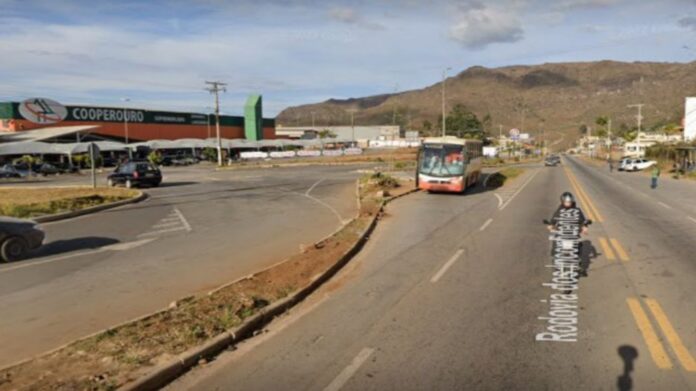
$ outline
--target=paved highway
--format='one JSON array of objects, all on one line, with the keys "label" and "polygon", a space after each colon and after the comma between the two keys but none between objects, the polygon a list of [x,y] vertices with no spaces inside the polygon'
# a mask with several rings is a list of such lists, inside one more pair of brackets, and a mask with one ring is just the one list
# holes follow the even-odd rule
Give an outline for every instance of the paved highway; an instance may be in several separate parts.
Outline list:
[{"label": "paved highway", "polygon": [[[668,183],[652,192],[648,187],[648,178],[607,172],[574,159],[565,159],[563,167],[534,167],[496,193],[479,190],[465,196],[417,194],[395,201],[362,253],[330,283],[285,316],[272,323],[263,334],[220,356],[216,361],[196,369],[169,386],[169,390],[276,390],[280,389],[315,390],[561,389],[566,390],[611,389],[696,389],[696,302],[693,298],[696,278],[696,215],[693,209],[696,184]],[[579,289],[568,295],[549,286],[552,278],[549,235],[540,220],[549,217],[557,206],[559,194],[568,189],[577,195],[585,212],[595,220],[583,245],[583,262],[589,265],[588,276],[580,278]],[[564,337],[538,337],[552,329]]]},{"label": "paved highway", "polygon": [[[70,220],[46,224],[47,244],[29,260],[0,265],[0,367],[56,347],[73,339],[165,307],[172,301],[190,294],[201,292],[267,267],[298,251],[300,244],[313,242],[333,232],[356,213],[355,182],[358,166],[337,166],[219,171],[198,167],[165,169],[163,187],[147,190],[152,196],[147,201]],[[82,179],[67,176],[48,180],[51,185],[71,184]]]}]

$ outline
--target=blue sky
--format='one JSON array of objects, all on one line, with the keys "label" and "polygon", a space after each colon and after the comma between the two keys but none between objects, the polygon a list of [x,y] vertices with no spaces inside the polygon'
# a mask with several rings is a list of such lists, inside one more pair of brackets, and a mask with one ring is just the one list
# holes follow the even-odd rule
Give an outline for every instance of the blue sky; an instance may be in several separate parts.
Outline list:
[{"label": "blue sky", "polygon": [[519,64],[597,60],[689,62],[696,56],[696,0],[667,0],[659,2],[620,0],[500,0],[496,1],[406,0],[341,1],[337,0],[240,0],[118,1],[0,0],[0,100],[20,100],[37,95],[68,103],[120,106],[124,97],[130,98],[129,106],[186,111],[207,111],[214,100],[204,89],[204,80],[221,80],[228,83],[228,90],[221,98],[224,113],[239,114],[248,93],[263,93],[265,115],[273,116],[287,106],[321,101],[331,98],[346,98],[419,88],[438,82],[443,69],[452,66],[453,74],[475,65],[494,67]]}]

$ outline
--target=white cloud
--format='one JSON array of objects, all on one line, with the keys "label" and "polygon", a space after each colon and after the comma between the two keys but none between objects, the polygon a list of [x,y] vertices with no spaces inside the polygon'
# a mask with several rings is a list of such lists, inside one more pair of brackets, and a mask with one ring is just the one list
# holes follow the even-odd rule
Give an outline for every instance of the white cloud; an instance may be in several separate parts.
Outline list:
[{"label": "white cloud", "polygon": [[521,24],[517,17],[513,13],[497,8],[488,7],[479,5],[473,7],[463,11],[456,23],[450,27],[449,34],[450,38],[460,43],[467,48],[480,49],[494,43],[507,43],[516,42],[522,39],[524,34]]},{"label": "white cloud", "polygon": [[328,10],[328,16],[332,19],[342,23],[356,25],[370,29],[379,30],[385,29],[382,24],[371,21],[366,20],[356,9],[348,7],[334,7]]},{"label": "white cloud", "polygon": [[622,0],[558,0],[554,1],[552,7],[558,9],[570,10],[574,9],[585,8],[605,7],[609,6],[614,5],[620,2]]}]

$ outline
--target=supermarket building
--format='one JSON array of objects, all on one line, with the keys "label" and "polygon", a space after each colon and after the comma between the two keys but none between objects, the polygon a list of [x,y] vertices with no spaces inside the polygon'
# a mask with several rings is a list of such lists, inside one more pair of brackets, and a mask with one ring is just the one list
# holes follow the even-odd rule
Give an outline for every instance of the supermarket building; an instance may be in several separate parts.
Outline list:
[{"label": "supermarket building", "polygon": [[[44,98],[31,98],[21,102],[0,102],[0,136],[25,132],[31,134],[33,130],[41,129],[44,140],[47,134],[57,138],[68,138],[75,140],[74,129],[86,126],[91,127],[87,134],[81,135],[99,139],[134,142],[155,140],[204,139],[216,137],[215,114],[155,111],[142,109],[86,106],[65,106],[55,101]],[[262,118],[262,99],[260,95],[251,95],[245,106],[244,116],[220,115],[220,137],[226,139],[244,139],[252,141],[276,138],[275,129],[275,119]]]}]

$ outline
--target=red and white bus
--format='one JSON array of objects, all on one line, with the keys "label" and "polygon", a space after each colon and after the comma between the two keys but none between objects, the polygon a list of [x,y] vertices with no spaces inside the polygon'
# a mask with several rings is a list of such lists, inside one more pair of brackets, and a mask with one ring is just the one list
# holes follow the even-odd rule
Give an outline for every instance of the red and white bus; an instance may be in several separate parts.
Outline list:
[{"label": "red and white bus", "polygon": [[460,193],[477,183],[481,175],[483,148],[482,140],[462,139],[451,136],[438,138],[428,138],[424,140],[418,155],[418,168],[416,176],[416,183],[418,188],[429,191],[448,192],[456,192]]}]

